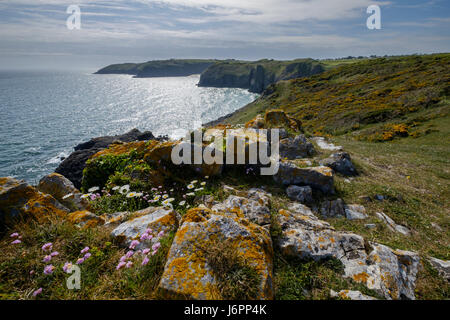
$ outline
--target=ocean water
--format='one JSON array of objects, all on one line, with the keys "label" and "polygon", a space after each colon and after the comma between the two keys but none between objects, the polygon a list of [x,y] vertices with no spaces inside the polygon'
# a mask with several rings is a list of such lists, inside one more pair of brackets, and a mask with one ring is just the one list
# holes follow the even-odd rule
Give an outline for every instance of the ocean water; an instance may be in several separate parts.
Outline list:
[{"label": "ocean water", "polygon": [[156,135],[168,135],[174,138],[180,137],[184,131],[232,112],[254,100],[258,96],[242,89],[228,88],[201,88],[196,86],[199,80],[199,75],[171,78],[148,78],[140,79],[125,75],[95,75],[87,73],[39,72],[5,72],[0,72],[0,176],[12,176],[36,184],[42,176],[53,171],[61,161],[61,157],[67,157],[77,144],[98,136],[121,134],[135,128],[152,131]]}]

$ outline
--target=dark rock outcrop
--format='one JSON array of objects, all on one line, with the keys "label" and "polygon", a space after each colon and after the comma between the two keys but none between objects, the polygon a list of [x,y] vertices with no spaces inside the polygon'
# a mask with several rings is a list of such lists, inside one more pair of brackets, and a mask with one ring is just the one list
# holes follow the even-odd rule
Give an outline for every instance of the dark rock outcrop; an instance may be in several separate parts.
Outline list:
[{"label": "dark rock outcrop", "polygon": [[61,163],[55,171],[57,173],[61,174],[72,182],[77,189],[81,188],[81,184],[83,169],[85,168],[86,162],[91,156],[112,144],[115,141],[127,142],[153,140],[151,139],[164,140],[166,137],[161,137],[155,138],[153,134],[149,131],[142,132],[137,129],[134,129],[122,135],[98,137],[77,145],[74,152]]}]

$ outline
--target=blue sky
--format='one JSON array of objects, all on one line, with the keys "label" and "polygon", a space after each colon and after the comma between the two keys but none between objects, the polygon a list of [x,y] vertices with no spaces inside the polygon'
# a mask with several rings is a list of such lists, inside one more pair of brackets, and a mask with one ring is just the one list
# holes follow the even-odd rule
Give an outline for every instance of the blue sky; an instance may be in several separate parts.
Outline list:
[{"label": "blue sky", "polygon": [[[346,56],[450,52],[450,0],[388,0],[384,1],[358,0],[125,0],[90,1],[86,0],[0,0],[0,69],[29,69],[41,68],[94,70],[110,63],[129,62],[140,62],[155,59],[178,58],[232,58],[253,60],[263,58],[287,59],[308,57],[317,58],[330,58]],[[367,15],[366,10],[371,3],[381,6],[382,30],[369,30],[366,26]],[[81,7],[81,30],[68,30],[66,26],[67,7],[74,4]]]}]

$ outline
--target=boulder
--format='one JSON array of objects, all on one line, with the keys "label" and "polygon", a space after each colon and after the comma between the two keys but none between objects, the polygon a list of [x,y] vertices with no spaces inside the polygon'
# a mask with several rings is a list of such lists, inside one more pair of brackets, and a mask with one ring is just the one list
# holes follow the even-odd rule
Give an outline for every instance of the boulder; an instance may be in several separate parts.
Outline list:
[{"label": "boulder", "polygon": [[[171,208],[157,207],[151,207],[132,213],[128,216],[128,220],[122,223],[111,232],[111,235],[119,241],[123,245],[128,247],[133,240],[139,240],[140,236],[144,234],[147,228],[151,228],[156,233],[163,231],[166,233],[176,229],[178,225],[180,217],[178,213]],[[142,241],[136,249],[140,249],[146,245]]]},{"label": "boulder", "polygon": [[126,134],[114,136],[107,136],[94,138],[84,143],[82,143],[73,148],[76,151],[69,155],[58,167],[54,172],[61,174],[72,182],[76,188],[81,189],[81,182],[83,174],[83,170],[86,165],[86,161],[92,156],[98,152],[108,147],[115,142],[120,142],[143,141],[154,139],[153,133],[147,131],[143,133],[136,129],[133,129]]},{"label": "boulder", "polygon": [[262,129],[264,128],[264,123],[265,125],[264,118],[261,114],[258,114],[256,117],[245,124],[245,128]]},{"label": "boulder", "polygon": [[303,158],[312,156],[315,152],[314,146],[309,142],[307,140],[304,135],[298,135],[293,138],[286,138],[281,140],[279,147],[280,157],[284,159],[290,159],[288,160]]},{"label": "boulder", "polygon": [[39,191],[52,195],[53,197],[70,210],[73,211],[85,210],[88,208],[89,204],[87,200],[81,198],[82,195],[79,190],[75,188],[72,182],[65,177],[57,173],[51,173],[40,180],[37,187]]},{"label": "boulder", "polygon": [[339,152],[333,154],[329,157],[325,159],[320,161],[319,164],[323,166],[327,166],[331,168],[336,172],[349,176],[350,175],[355,175],[357,172],[355,168],[354,167],[349,154],[345,152]]},{"label": "boulder", "polygon": [[287,186],[290,185],[309,186],[326,194],[334,194],[334,179],[332,169],[324,166],[316,167],[301,168],[289,161],[282,161],[280,163],[278,172],[273,176],[275,181],[276,182]]},{"label": "boulder", "polygon": [[321,216],[325,218],[337,218],[344,217],[346,214],[344,201],[339,198],[335,200],[327,200],[323,202],[322,202],[321,206],[320,211]]},{"label": "boulder", "polygon": [[313,201],[312,192],[312,191],[311,187],[307,186],[302,186],[304,187],[294,185],[290,185],[286,190],[287,196],[292,200],[297,201],[303,203],[309,203]]},{"label": "boulder", "polygon": [[37,219],[40,221],[55,215],[63,217],[70,211],[63,206],[54,198],[50,195],[44,194],[22,180],[18,180],[10,177],[2,177],[0,180],[0,232],[4,231],[6,225],[12,225],[17,220],[23,218],[32,217]]},{"label": "boulder", "polygon": [[376,212],[375,214],[381,221],[385,223],[390,230],[396,232],[400,233],[406,236],[408,236],[412,233],[410,231],[407,227],[400,225],[396,224],[394,220],[393,220],[383,212]]},{"label": "boulder", "polygon": [[345,205],[345,215],[347,219],[352,220],[356,220],[369,218],[368,217],[364,206],[356,204],[352,204],[350,205]]},{"label": "boulder", "polygon": [[330,296],[333,298],[337,298],[349,300],[377,300],[376,298],[363,294],[359,291],[346,290],[342,290],[338,292],[333,291],[335,290],[330,290]]},{"label": "boulder", "polygon": [[86,228],[93,227],[105,224],[105,219],[97,215],[86,210],[82,210],[84,211],[76,211],[71,213],[67,216],[67,220],[72,223],[82,228]]},{"label": "boulder", "polygon": [[218,212],[235,212],[243,215],[252,222],[262,226],[266,225],[270,225],[271,220],[270,203],[270,199],[271,195],[261,189],[254,188],[249,190],[246,195],[242,196],[230,195],[224,202],[212,206],[211,210]]},{"label": "boulder", "polygon": [[184,215],[179,228],[173,241],[159,286],[166,298],[178,298],[203,300],[216,299],[223,299],[220,290],[220,275],[212,266],[207,248],[214,248],[218,242],[226,242],[230,249],[256,271],[259,279],[255,299],[273,299],[272,279],[273,257],[272,241],[268,230],[252,223],[241,214],[229,212],[225,213],[217,212],[204,208],[195,208],[190,210]]},{"label": "boulder", "polygon": [[432,257],[430,257],[429,260],[430,264],[435,268],[442,277],[449,281],[450,281],[450,261],[446,261],[442,260]]},{"label": "boulder", "polygon": [[276,244],[284,255],[293,256],[305,259],[312,259],[318,261],[331,258],[340,260],[344,267],[344,277],[348,277],[357,282],[364,284],[369,288],[389,299],[414,299],[414,291],[419,262],[419,257],[416,253],[398,250],[393,250],[386,246],[375,243],[368,243],[360,236],[352,233],[337,231],[327,223],[318,219],[308,210],[303,207],[299,210],[280,210],[277,219],[283,231]]}]

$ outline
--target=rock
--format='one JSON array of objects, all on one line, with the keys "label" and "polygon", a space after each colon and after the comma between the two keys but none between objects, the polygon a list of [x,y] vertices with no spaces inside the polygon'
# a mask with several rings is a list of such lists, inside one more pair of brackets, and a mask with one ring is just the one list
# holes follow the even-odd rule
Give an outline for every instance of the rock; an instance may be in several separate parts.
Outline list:
[{"label": "rock", "polygon": [[262,226],[266,225],[270,225],[271,220],[270,203],[270,199],[271,195],[260,189],[250,189],[245,196],[230,195],[224,202],[212,206],[211,210],[218,212],[234,212],[243,215],[252,222]]},{"label": "rock", "polygon": [[312,195],[312,191],[311,187],[307,186],[299,187],[301,186],[290,185],[286,190],[287,196],[292,200],[297,201],[303,203],[309,203],[313,201]]},{"label": "rock", "polygon": [[286,138],[281,140],[279,147],[280,157],[284,159],[297,159],[312,156],[315,152],[314,146],[309,142],[306,139],[304,135],[298,135],[294,138]]},{"label": "rock", "polygon": [[330,290],[330,296],[333,298],[337,298],[353,300],[377,300],[376,298],[363,294],[359,291],[346,290],[342,290],[338,292],[333,291],[335,290]]},{"label": "rock", "polygon": [[280,163],[278,172],[273,177],[276,182],[287,186],[290,185],[308,186],[321,191],[326,194],[334,194],[334,181],[332,169],[323,166],[317,167],[300,168],[292,162],[288,161],[282,161]]},{"label": "rock", "polygon": [[55,215],[63,217],[70,211],[63,206],[54,198],[50,195],[44,194],[22,180],[18,180],[10,177],[0,178],[0,232],[4,231],[6,225],[13,225],[18,219],[32,217],[40,221],[46,219]]},{"label": "rock", "polygon": [[101,225],[103,225],[105,222],[104,218],[100,217],[95,214],[85,210],[81,211],[76,211],[71,213],[67,216],[67,220],[72,223],[77,225],[82,228],[86,228],[93,227]]},{"label": "rock", "polygon": [[448,281],[450,281],[450,261],[446,261],[442,260],[432,257],[430,257],[429,260],[430,264],[437,270],[440,275]]},{"label": "rock", "polygon": [[[110,234],[125,246],[129,246],[132,240],[138,240],[141,235],[144,234],[147,228],[151,228],[156,233],[163,231],[167,233],[177,228],[180,219],[179,214],[172,209],[161,207],[150,207],[133,213],[128,216],[129,220],[122,223],[113,230]],[[140,245],[135,248],[139,249],[145,244],[140,242]]]},{"label": "rock", "polygon": [[376,228],[376,224],[365,224],[364,226],[368,229],[372,229]]},{"label": "rock", "polygon": [[265,125],[264,118],[261,114],[258,114],[256,117],[245,124],[245,128],[262,129],[264,128],[264,123]]},{"label": "rock", "polygon": [[352,220],[364,219],[368,218],[364,206],[355,204],[351,204],[353,205],[345,205],[345,214],[347,219]]},{"label": "rock", "polygon": [[318,145],[320,149],[332,151],[340,151],[342,150],[342,146],[336,146],[332,143],[327,142],[324,137],[313,137],[312,140]]},{"label": "rock", "polygon": [[375,194],[375,199],[379,201],[383,201],[385,198],[385,196],[377,194],[376,196]]},{"label": "rock", "polygon": [[376,212],[375,215],[382,221],[386,224],[391,231],[395,231],[400,233],[406,236],[409,236],[411,233],[409,229],[408,228],[401,225],[396,224],[391,218],[384,213],[382,212]]},{"label": "rock", "polygon": [[287,115],[283,110],[279,109],[270,110],[266,111],[264,118],[265,128],[269,129],[274,128],[283,128],[287,129],[287,128],[291,129],[295,131],[301,131],[302,129],[301,122]]},{"label": "rock", "polygon": [[322,202],[320,210],[321,216],[325,218],[338,218],[346,216],[346,214],[344,202],[342,199],[338,198],[338,199],[330,201],[326,201]]},{"label": "rock", "polygon": [[277,217],[283,232],[276,243],[284,255],[319,261],[324,259],[333,258],[340,260],[344,267],[344,276],[352,278],[356,282],[363,283],[369,288],[389,299],[414,299],[414,290],[419,261],[419,257],[416,253],[398,250],[393,250],[383,245],[375,243],[367,243],[361,236],[351,233],[336,231],[327,223],[318,219],[310,213],[305,214],[301,211],[282,210]]},{"label": "rock", "polygon": [[41,192],[46,193],[51,195],[62,204],[70,210],[73,211],[85,210],[88,208],[89,204],[87,200],[81,198],[82,194],[74,186],[72,182],[63,176],[57,173],[53,173],[44,177],[39,181],[39,185],[37,187]]},{"label": "rock", "polygon": [[126,134],[114,136],[107,136],[95,138],[92,139],[87,142],[77,145],[74,149],[75,151],[61,163],[55,171],[57,173],[61,174],[72,182],[76,188],[81,189],[81,182],[83,174],[83,170],[86,166],[86,162],[91,156],[108,147],[115,141],[127,142],[136,141],[144,141],[154,139],[153,133],[147,131],[143,133],[136,129],[133,129]]},{"label": "rock", "polygon": [[353,175],[357,174],[357,172],[353,165],[349,154],[345,152],[338,152],[340,153],[335,153],[333,154],[329,157],[325,159],[320,161],[319,164],[323,166],[327,166],[331,168],[336,172],[340,173],[344,175]]},{"label": "rock", "polygon": [[272,279],[273,253],[271,238],[268,230],[250,222],[239,213],[220,213],[207,209],[195,208],[190,210],[184,215],[171,247],[159,286],[166,298],[177,298],[206,300],[223,298],[220,294],[218,277],[208,260],[207,247],[216,246],[217,241],[224,242],[236,250],[236,254],[243,258],[249,266],[254,267],[260,279],[255,299],[273,299]]}]

